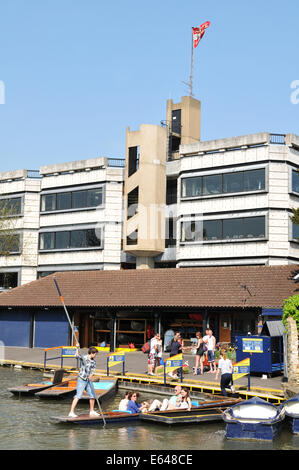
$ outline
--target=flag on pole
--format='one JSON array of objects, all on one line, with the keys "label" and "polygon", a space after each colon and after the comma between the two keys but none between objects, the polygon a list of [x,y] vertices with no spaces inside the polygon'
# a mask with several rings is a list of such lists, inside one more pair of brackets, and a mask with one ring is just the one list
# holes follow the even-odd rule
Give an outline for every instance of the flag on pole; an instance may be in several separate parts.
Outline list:
[{"label": "flag on pole", "polygon": [[208,21],[197,27],[192,27],[193,37],[193,47],[195,48],[198,46],[199,42],[202,38],[204,34],[206,29],[210,26],[210,22]]}]

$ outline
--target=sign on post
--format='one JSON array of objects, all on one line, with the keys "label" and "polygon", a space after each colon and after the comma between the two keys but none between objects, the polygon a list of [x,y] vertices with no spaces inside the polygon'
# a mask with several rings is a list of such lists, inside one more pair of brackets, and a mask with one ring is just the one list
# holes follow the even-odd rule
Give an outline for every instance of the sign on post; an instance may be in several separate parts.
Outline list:
[{"label": "sign on post", "polygon": [[123,364],[123,375],[125,375],[125,354],[117,353],[111,353],[107,355],[107,376],[109,376],[109,371],[110,367],[112,367],[118,364]]},{"label": "sign on post", "polygon": [[242,377],[247,375],[248,377],[248,392],[250,389],[250,358],[247,358],[235,364],[233,364],[233,371],[232,375],[233,381],[237,380]]},{"label": "sign on post", "polygon": [[78,348],[74,347],[62,347],[61,356],[62,357],[75,357],[76,349]]},{"label": "sign on post", "polygon": [[173,372],[180,368],[181,370],[181,381],[183,381],[183,357],[182,353],[177,355],[173,356],[165,360],[164,367],[164,383],[166,386],[166,374]]}]

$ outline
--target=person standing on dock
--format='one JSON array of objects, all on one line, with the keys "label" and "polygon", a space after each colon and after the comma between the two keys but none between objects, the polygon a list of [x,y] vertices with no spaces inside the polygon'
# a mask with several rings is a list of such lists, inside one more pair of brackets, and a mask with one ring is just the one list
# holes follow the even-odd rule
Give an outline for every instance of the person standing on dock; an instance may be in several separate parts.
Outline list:
[{"label": "person standing on dock", "polygon": [[157,360],[159,356],[160,351],[162,351],[162,342],[159,333],[155,333],[154,337],[151,339],[150,344],[150,350],[148,360],[148,374],[150,375],[154,375],[154,372],[157,364]]},{"label": "person standing on dock", "polygon": [[215,380],[217,380],[219,373],[220,369],[221,371],[221,378],[220,382],[221,392],[223,396],[227,396],[226,387],[228,387],[231,383],[231,388],[232,392],[234,391],[233,384],[232,372],[233,368],[231,360],[227,358],[226,353],[224,351],[220,353],[220,359],[218,364],[218,368],[216,373]]},{"label": "person standing on dock", "polygon": [[94,347],[90,347],[86,356],[82,356],[79,351],[79,345],[76,350],[75,357],[79,357],[81,363],[81,367],[78,375],[76,395],[75,396],[72,403],[70,412],[68,416],[71,417],[77,417],[74,411],[78,402],[82,396],[85,390],[90,398],[90,416],[100,416],[94,409],[95,399],[95,395],[94,390],[90,383],[93,378],[95,370],[96,364],[95,358],[98,352],[98,350]]},{"label": "person standing on dock", "polygon": [[211,329],[207,329],[207,334],[203,339],[203,341],[207,343],[207,348],[208,348],[207,352],[208,356],[208,360],[210,367],[210,371],[207,372],[210,373],[216,373],[215,353],[216,345],[216,340]]}]

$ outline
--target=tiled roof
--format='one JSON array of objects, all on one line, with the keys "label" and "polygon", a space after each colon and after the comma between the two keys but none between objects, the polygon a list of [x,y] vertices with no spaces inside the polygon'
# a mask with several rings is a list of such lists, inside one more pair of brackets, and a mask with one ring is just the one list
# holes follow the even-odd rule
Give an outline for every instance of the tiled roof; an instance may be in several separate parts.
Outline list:
[{"label": "tiled roof", "polygon": [[[56,278],[62,293],[66,306],[73,307],[212,307],[253,307],[280,308],[284,299],[298,293],[298,286],[293,279],[294,275],[299,272],[299,265],[287,265],[270,267],[262,266],[187,268],[171,269],[92,271],[77,271],[56,273]],[[53,279],[53,275],[48,276],[0,294],[0,307],[17,307],[61,306],[60,300]]]}]

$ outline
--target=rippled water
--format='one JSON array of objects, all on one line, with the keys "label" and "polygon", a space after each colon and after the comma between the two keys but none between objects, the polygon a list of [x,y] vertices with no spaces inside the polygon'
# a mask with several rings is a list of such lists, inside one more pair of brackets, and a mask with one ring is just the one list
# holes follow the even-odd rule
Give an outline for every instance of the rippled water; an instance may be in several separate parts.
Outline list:
[{"label": "rippled water", "polygon": [[[42,400],[32,397],[16,397],[6,390],[10,387],[35,382],[39,382],[42,378],[42,373],[34,370],[19,370],[0,366],[0,450],[38,450],[42,449],[73,450],[124,450],[128,449],[141,450],[174,450],[178,449],[193,450],[236,450],[240,449],[253,450],[288,450],[299,449],[299,436],[294,436],[288,430],[283,430],[273,443],[230,441],[225,438],[225,423],[215,423],[174,427],[142,423],[110,424],[104,429],[102,425],[69,427],[69,425],[53,423],[51,417],[59,415],[65,415],[69,412],[71,400],[56,401],[52,400]],[[103,404],[103,410],[111,410],[118,406],[123,390],[116,397]],[[78,405],[76,410],[80,413],[88,411],[88,404]],[[149,394],[142,394],[141,399],[148,398]]]}]

